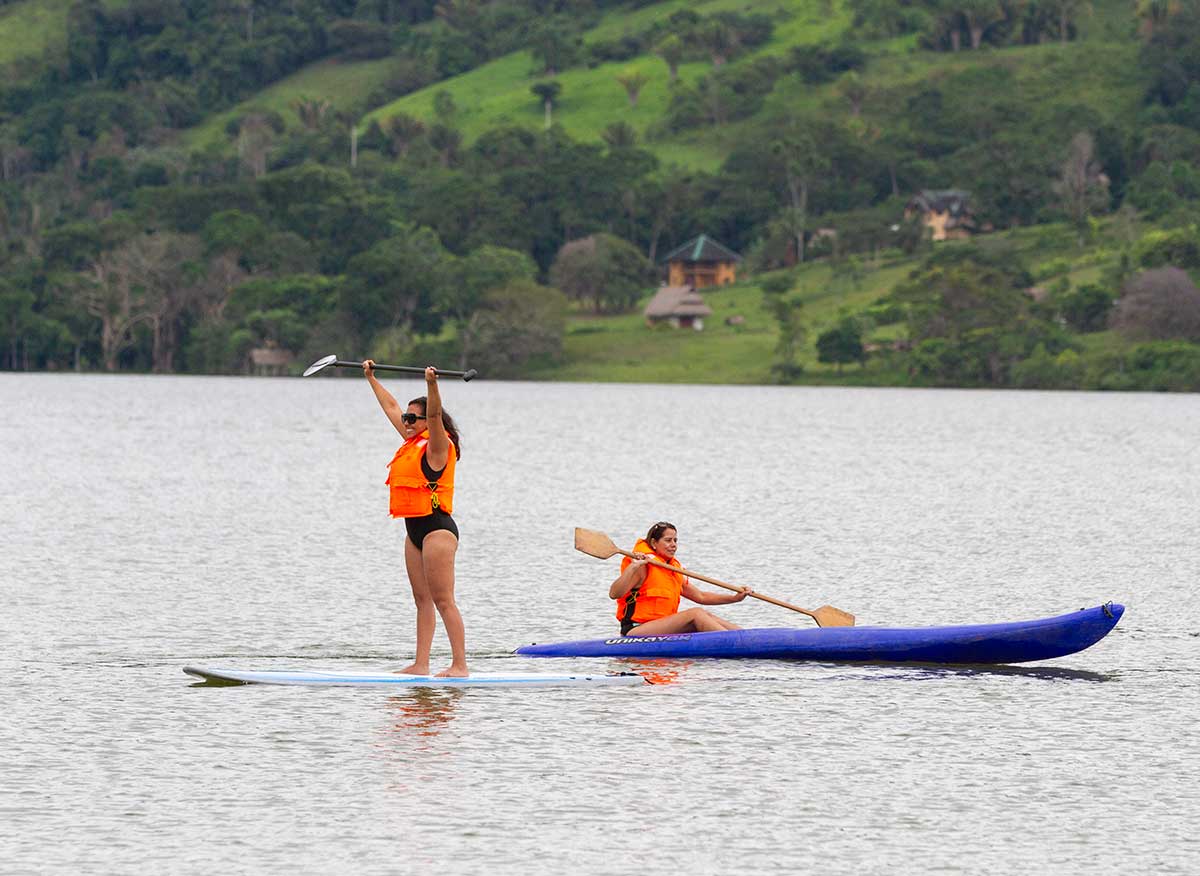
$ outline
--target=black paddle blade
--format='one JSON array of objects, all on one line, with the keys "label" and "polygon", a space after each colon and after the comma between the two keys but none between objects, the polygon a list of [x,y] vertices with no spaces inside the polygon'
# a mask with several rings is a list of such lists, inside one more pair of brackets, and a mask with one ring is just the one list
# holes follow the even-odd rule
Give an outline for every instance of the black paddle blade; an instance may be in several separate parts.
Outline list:
[{"label": "black paddle blade", "polygon": [[337,354],[331,354],[320,359],[310,365],[303,373],[303,377],[311,376],[323,370],[336,362],[337,358]]}]

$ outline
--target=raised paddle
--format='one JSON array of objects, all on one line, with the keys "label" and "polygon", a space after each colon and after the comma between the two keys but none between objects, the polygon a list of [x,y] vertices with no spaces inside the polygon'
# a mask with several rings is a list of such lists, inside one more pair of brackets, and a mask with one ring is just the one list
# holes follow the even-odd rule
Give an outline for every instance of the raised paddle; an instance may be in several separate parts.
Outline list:
[{"label": "raised paddle", "polygon": [[[317,360],[304,371],[302,376],[306,377],[311,376],[329,367],[346,367],[361,368],[363,363],[359,361],[340,360],[336,355],[330,355]],[[422,374],[426,371],[424,367],[375,364],[373,370],[384,371],[391,371]],[[458,371],[435,369],[437,376],[461,377],[465,383],[478,375],[476,370]]]},{"label": "raised paddle", "polygon": [[[812,617],[820,627],[839,626],[854,626],[855,619],[853,615],[829,605],[825,605],[813,611],[752,591],[750,596]],[[575,527],[574,545],[577,550],[601,559],[607,559],[618,553],[634,559],[635,554],[618,548],[612,540],[604,533]],[[740,591],[742,588],[650,558],[647,563],[733,591]]]}]

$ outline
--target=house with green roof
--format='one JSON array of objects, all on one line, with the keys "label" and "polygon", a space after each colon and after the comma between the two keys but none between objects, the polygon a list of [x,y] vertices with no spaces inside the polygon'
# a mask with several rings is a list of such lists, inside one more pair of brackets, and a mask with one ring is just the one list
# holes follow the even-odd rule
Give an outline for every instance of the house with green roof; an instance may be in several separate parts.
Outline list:
[{"label": "house with green roof", "polygon": [[694,289],[730,284],[736,281],[736,268],[743,257],[706,234],[701,234],[668,253],[659,261],[667,266],[667,286],[674,287],[689,286]]}]

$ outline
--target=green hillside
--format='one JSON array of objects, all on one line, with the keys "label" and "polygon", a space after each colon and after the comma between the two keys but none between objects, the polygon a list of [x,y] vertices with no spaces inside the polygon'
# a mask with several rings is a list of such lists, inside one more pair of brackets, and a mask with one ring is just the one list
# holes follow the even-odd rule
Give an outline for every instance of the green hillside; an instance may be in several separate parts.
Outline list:
[{"label": "green hillside", "polygon": [[[581,313],[573,315],[567,332],[564,363],[532,372],[535,377],[558,380],[692,383],[705,374],[704,382],[759,384],[773,382],[772,353],[780,335],[774,318],[764,307],[764,294],[756,281],[750,280],[704,291],[704,300],[713,311],[702,332],[666,327],[648,328],[640,312],[608,317]],[[890,251],[866,263],[860,280],[853,284],[835,276],[833,266],[826,259],[786,272],[802,301],[808,341],[799,360],[805,371],[796,382],[819,384],[901,385],[907,381],[891,364],[877,359],[870,364],[841,367],[819,362],[813,341],[845,314],[860,311],[891,292],[894,286],[919,267],[923,258]],[[990,243],[1007,246],[1006,252],[1029,263],[1039,284],[1066,283],[1076,287],[1095,282],[1120,259],[1119,237],[1123,232],[1109,225],[1099,230],[1094,244],[1081,251],[1068,227],[1057,224],[993,235]],[[1133,346],[1111,331],[1078,337],[1079,349],[1094,354],[1121,355]],[[890,325],[867,330],[865,341],[885,346],[905,333],[900,326]],[[725,320],[739,316],[745,321],[731,326]],[[950,242],[940,246],[961,248],[964,244]]]},{"label": "green hillside", "polygon": [[219,147],[229,142],[227,127],[248,112],[269,111],[277,113],[297,127],[293,106],[299,100],[328,101],[332,107],[351,107],[360,102],[363,96],[378,88],[386,81],[392,63],[386,59],[348,63],[333,59],[313,64],[264,89],[253,97],[232,108],[213,115],[202,124],[183,133],[183,140],[189,147],[199,149]]},{"label": "green hillside", "polygon": [[[554,78],[563,85],[563,97],[553,113],[553,120],[576,139],[598,140],[607,126],[620,121],[632,125],[643,137],[666,110],[669,99],[669,73],[666,63],[654,54],[643,54],[626,61],[564,71]],[[534,59],[527,51],[504,57],[470,72],[411,94],[369,113],[363,123],[405,113],[428,121],[435,118],[433,99],[439,91],[449,92],[460,109],[455,120],[468,141],[495,127],[514,124],[539,130],[544,124],[543,109],[529,88],[546,77],[534,73]],[[827,0],[783,0],[767,8],[778,22],[770,42],[734,63],[742,63],[762,55],[783,53],[793,46],[833,40],[850,22],[843,7],[832,10]],[[663,2],[629,13],[612,12],[586,36],[591,41],[616,37],[667,19],[680,8],[703,14],[731,10],[753,10],[759,7],[737,0],[713,0],[699,3]],[[663,160],[704,169],[716,168],[728,152],[733,131],[714,136],[709,134],[655,140],[649,145]],[[631,69],[643,72],[649,79],[633,107],[616,77]],[[703,62],[681,63],[677,73],[683,81],[694,80],[712,65]]]},{"label": "green hillside", "polygon": [[[1125,0],[950,0],[815,0],[668,2],[493,0],[180,4],[162,0],[0,1],[0,368],[239,372],[280,361],[295,364],[328,346],[391,357],[468,361],[497,376],[573,379],[761,381],[1175,389],[1200,387],[1200,251],[1200,1],[1130,6]],[[655,259],[701,232],[742,253],[738,284],[705,293],[713,312],[702,333],[646,327],[640,314],[657,281]],[[963,242],[933,243],[919,213],[948,195]]]}]

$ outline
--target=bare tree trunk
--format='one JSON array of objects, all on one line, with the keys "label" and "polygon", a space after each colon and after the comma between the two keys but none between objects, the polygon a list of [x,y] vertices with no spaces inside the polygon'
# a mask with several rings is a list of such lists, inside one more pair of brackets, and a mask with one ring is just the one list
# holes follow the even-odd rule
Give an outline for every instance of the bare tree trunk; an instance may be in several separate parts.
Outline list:
[{"label": "bare tree trunk", "polygon": [[806,214],[807,208],[808,189],[807,182],[796,177],[789,171],[787,181],[792,203],[793,219],[793,229],[798,263],[803,263],[805,256],[805,248],[804,235],[807,218]]},{"label": "bare tree trunk", "polygon": [[465,323],[463,323],[462,328],[459,334],[461,341],[460,353],[458,363],[459,368],[465,370],[468,366],[473,348],[474,334],[478,320],[478,311],[472,313]]}]

